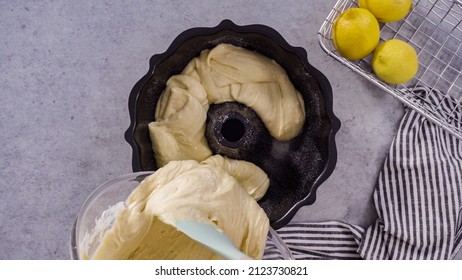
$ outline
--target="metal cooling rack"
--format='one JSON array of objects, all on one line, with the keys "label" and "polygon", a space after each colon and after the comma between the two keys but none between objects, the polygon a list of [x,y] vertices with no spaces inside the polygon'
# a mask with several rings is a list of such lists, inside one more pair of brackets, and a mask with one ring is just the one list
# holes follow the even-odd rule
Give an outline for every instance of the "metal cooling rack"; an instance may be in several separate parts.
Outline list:
[{"label": "metal cooling rack", "polygon": [[357,1],[349,0],[339,0],[335,5],[321,27],[318,33],[318,39],[321,46],[327,53],[342,63],[389,93],[406,105],[417,111],[431,121],[439,125],[462,141],[462,19],[462,0],[425,0],[413,1],[413,10],[402,20],[385,24],[380,24],[381,30],[381,41],[397,38],[407,42],[415,48],[419,59],[419,69],[414,79],[406,84],[396,85],[391,85],[381,81],[373,74],[371,64],[372,54],[362,60],[352,61],[344,58],[336,50],[332,41],[332,27],[335,20],[343,11],[349,8],[358,6]]}]

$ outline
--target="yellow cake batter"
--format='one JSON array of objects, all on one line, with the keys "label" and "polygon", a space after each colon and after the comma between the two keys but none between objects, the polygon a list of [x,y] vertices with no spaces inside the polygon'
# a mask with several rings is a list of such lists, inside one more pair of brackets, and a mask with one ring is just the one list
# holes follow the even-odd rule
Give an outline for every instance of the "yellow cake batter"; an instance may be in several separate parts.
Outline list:
[{"label": "yellow cake batter", "polygon": [[126,202],[126,206],[117,217],[112,228],[105,233],[93,256],[84,256],[84,258],[101,259],[220,259],[215,254],[177,230],[174,226],[179,220],[191,220],[209,224],[224,232],[242,252],[256,259],[261,258],[264,251],[269,224],[267,216],[257,203],[254,197],[261,197],[268,188],[269,181],[265,173],[259,168],[251,163],[229,159],[219,156],[214,156],[206,161],[200,163],[194,160],[172,161],[142,181],[138,187],[131,193]]},{"label": "yellow cake batter", "polygon": [[149,124],[149,130],[157,165],[162,166],[173,160],[195,159],[200,161],[208,158],[211,154],[205,138],[205,129],[206,115],[209,104],[231,101],[239,102],[253,109],[260,117],[272,136],[281,141],[290,140],[299,134],[305,121],[304,101],[301,95],[295,88],[288,77],[284,69],[273,60],[255,52],[228,44],[221,44],[210,50],[205,50],[188,64],[180,75],[172,76],[167,83],[166,89],[162,94],[156,108],[155,121]]}]

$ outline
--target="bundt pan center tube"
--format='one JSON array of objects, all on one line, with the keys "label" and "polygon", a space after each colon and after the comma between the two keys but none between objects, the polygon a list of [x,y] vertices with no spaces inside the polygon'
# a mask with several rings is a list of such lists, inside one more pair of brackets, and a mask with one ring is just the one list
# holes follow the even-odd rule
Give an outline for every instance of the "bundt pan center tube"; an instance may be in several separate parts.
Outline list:
[{"label": "bundt pan center tube", "polygon": [[125,139],[131,146],[133,151],[132,166],[134,172],[158,170],[147,125],[154,120],[156,105],[170,77],[181,73],[188,63],[205,49],[211,49],[220,44],[225,43],[255,51],[276,61],[285,71],[293,84],[303,97],[306,115],[305,122],[299,135],[287,141],[280,141],[271,136],[261,119],[252,108],[236,102],[226,102],[218,104],[211,104],[207,113],[206,130],[205,134],[209,146],[213,153],[251,162],[257,165],[266,172],[270,180],[270,186],[264,197],[258,202],[268,216],[272,227],[276,229],[283,227],[291,220],[301,206],[313,204],[316,198],[316,189],[328,178],[335,168],[337,156],[334,136],[340,127],[340,122],[332,111],[332,89],[326,77],[307,62],[307,52],[303,48],[290,46],[278,32],[268,26],[260,25],[238,26],[229,20],[225,20],[215,27],[192,28],[181,33],[164,53],[155,55],[151,58],[149,71],[134,85],[129,98],[130,126],[125,133]]}]

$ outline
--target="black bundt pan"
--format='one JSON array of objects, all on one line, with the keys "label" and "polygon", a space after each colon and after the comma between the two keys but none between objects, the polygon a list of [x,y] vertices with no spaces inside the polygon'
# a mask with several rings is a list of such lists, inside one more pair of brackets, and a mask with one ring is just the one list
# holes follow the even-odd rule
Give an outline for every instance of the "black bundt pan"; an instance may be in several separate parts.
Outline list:
[{"label": "black bundt pan", "polygon": [[[258,137],[252,139],[258,142],[248,147],[242,146],[238,152],[233,152],[233,147],[225,147],[223,154],[228,156],[250,161],[256,164],[266,172],[271,180],[268,192],[259,202],[271,221],[271,226],[276,229],[284,226],[291,220],[300,207],[314,203],[316,196],[316,190],[330,175],[334,169],[337,158],[334,136],[340,127],[340,122],[332,110],[332,89],[326,77],[307,62],[307,52],[303,48],[290,46],[280,34],[272,28],[261,25],[239,26],[228,20],[224,20],[218,26],[210,28],[192,28],[181,33],[164,53],[155,55],[151,58],[149,71],[136,83],[129,97],[129,110],[131,123],[124,137],[133,149],[132,167],[134,172],[139,171],[155,170],[158,168],[155,161],[148,132],[148,124],[153,121],[156,104],[170,77],[181,72],[191,59],[199,55],[202,50],[212,48],[221,43],[227,43],[253,50],[273,59],[284,68],[294,85],[303,96],[306,110],[306,122],[299,136],[287,142],[279,142],[270,137],[266,129],[259,129]],[[212,148],[216,153],[224,150]],[[208,128],[206,136],[212,134]],[[209,144],[214,141],[208,138]]]}]

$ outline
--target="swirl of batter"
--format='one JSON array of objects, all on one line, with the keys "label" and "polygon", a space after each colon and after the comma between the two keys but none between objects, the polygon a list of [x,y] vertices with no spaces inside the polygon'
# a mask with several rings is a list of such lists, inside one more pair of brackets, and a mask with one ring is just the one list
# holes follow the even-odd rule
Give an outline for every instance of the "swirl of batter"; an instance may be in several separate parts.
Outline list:
[{"label": "swirl of batter", "polygon": [[149,124],[149,130],[155,157],[159,166],[163,166],[172,160],[183,160],[192,159],[201,161],[207,159],[212,154],[205,137],[205,125],[207,112],[209,104],[233,101],[241,103],[253,109],[259,116],[272,136],[276,139],[282,141],[290,140],[299,134],[305,121],[305,110],[303,98],[293,85],[282,67],[273,60],[256,52],[228,44],[221,44],[210,50],[205,50],[197,57],[190,61],[180,75],[173,76],[168,80],[166,89],[162,94],[156,108],[155,121]]}]

